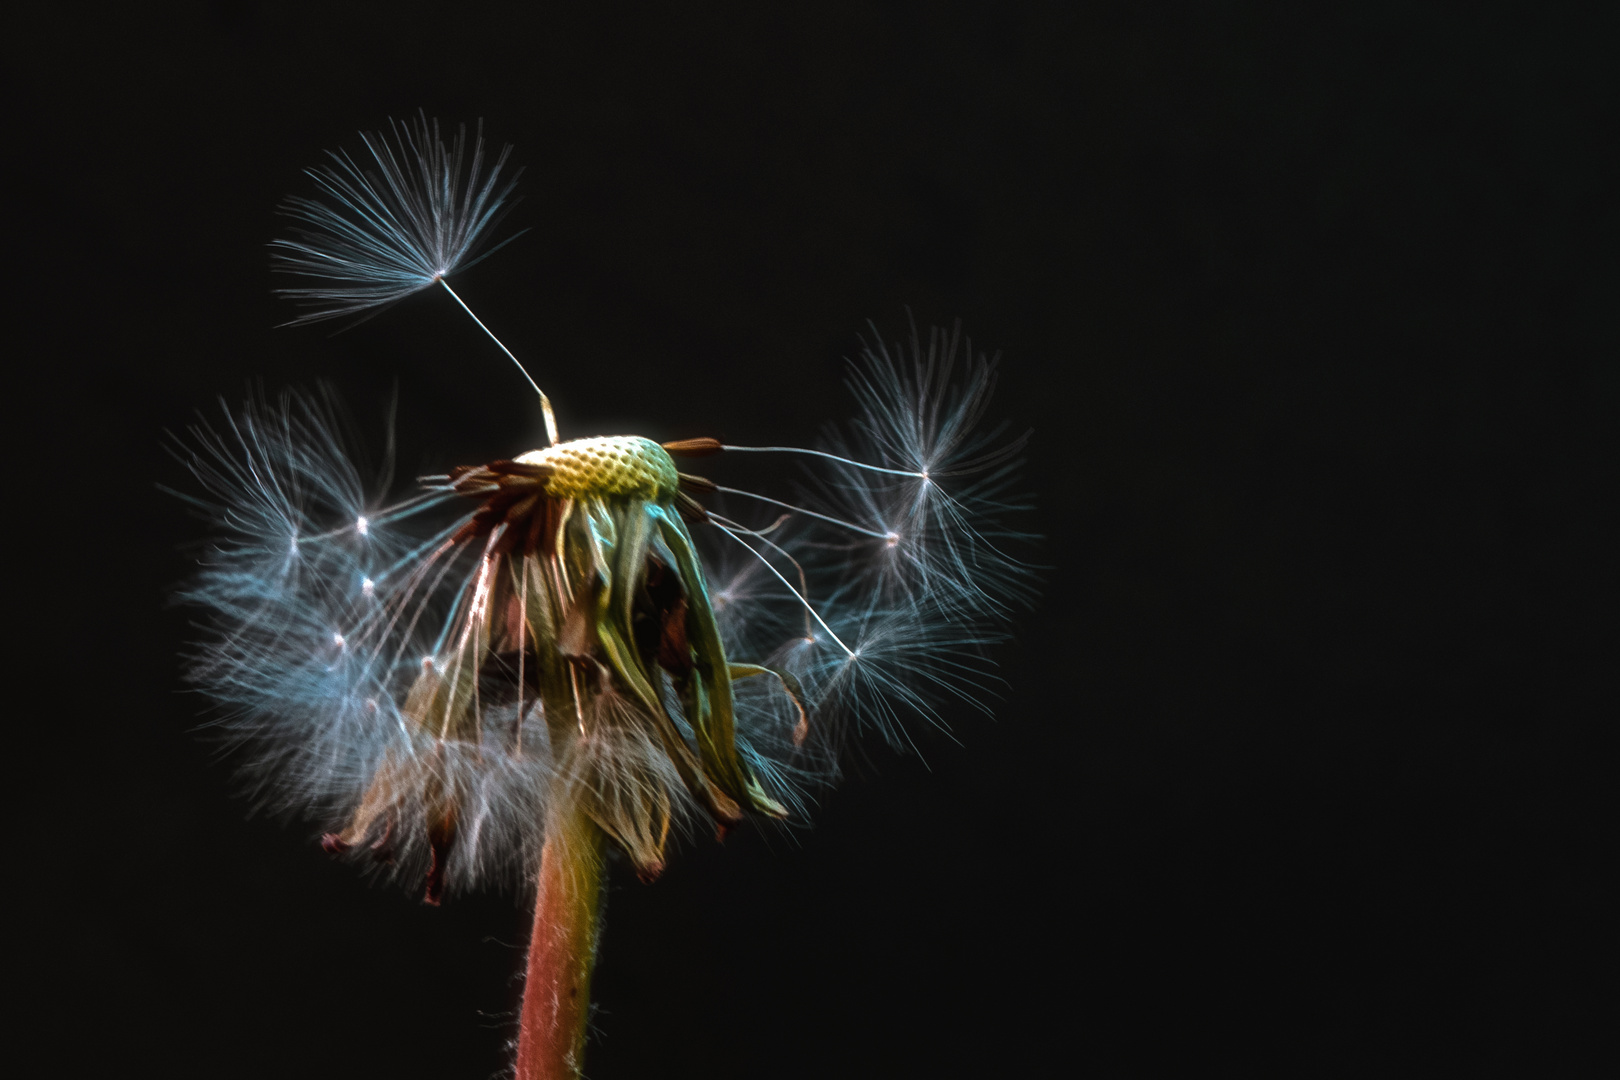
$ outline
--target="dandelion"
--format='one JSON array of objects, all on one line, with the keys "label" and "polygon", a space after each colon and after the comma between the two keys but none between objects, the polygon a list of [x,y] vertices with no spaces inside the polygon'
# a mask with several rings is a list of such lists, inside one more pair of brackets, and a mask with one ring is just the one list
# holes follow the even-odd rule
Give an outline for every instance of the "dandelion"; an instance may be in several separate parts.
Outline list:
[{"label": "dandelion", "polygon": [[[517,1053],[519,1078],[579,1076],[605,859],[616,850],[648,881],[663,871],[672,837],[756,820],[802,819],[815,786],[835,777],[840,732],[864,726],[903,746],[917,721],[944,727],[942,701],[983,707],[991,676],[983,653],[1034,589],[1030,570],[1010,553],[1022,537],[1009,528],[1020,440],[981,430],[995,368],[955,331],[913,331],[908,345],[886,345],[874,330],[850,376],[860,412],[820,448],[728,446],[708,437],[661,443],[627,434],[560,441],[549,399],[539,393],[550,445],[421,478],[410,496],[390,502],[390,469],[367,481],[347,419],[328,391],[253,398],[174,444],[203,490],[188,498],[214,522],[214,538],[183,597],[206,610],[210,632],[189,657],[191,678],[223,707],[221,725],[248,749],[248,768],[261,801],[327,822],[324,848],[410,882],[434,905],[450,891],[513,878],[538,882]],[[466,265],[512,191],[497,182],[507,151],[484,173],[481,141],[446,144],[426,117],[363,139],[375,169],[341,154],[312,174],[326,197],[288,202],[299,231],[272,247],[278,268],[318,276],[318,284],[285,292],[317,308],[299,321],[359,313],[432,286]],[[809,466],[799,495],[748,492],[702,476],[742,453],[771,453]]]}]

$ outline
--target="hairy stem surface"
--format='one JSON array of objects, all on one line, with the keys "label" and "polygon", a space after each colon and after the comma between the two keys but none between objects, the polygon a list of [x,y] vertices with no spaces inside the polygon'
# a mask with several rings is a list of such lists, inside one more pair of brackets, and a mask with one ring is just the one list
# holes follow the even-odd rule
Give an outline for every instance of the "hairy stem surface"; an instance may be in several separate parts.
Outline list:
[{"label": "hairy stem surface", "polygon": [[558,806],[548,819],[539,875],[539,886],[520,1024],[515,1080],[578,1080],[581,1074],[590,1002],[590,979],[595,959],[604,870],[605,834],[577,805]]}]

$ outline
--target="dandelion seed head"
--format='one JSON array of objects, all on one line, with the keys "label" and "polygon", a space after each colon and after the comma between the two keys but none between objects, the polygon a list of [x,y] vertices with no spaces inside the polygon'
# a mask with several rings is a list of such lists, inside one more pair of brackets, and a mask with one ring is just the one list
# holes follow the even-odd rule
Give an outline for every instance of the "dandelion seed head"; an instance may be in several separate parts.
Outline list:
[{"label": "dandelion seed head", "polygon": [[206,609],[212,631],[191,656],[191,678],[222,706],[220,729],[241,745],[248,777],[265,805],[311,815],[331,827],[327,845],[388,875],[429,880],[428,893],[528,876],[553,809],[582,807],[649,877],[663,867],[666,840],[706,818],[728,824],[748,810],[770,817],[803,815],[815,788],[837,776],[840,745],[865,729],[904,749],[919,726],[945,728],[958,705],[981,708],[995,686],[986,655],[1030,579],[1001,520],[1015,507],[1015,455],[979,432],[990,363],[936,330],[925,346],[867,348],[854,369],[859,421],[833,434],[807,494],[812,514],[777,500],[758,527],[732,522],[682,493],[724,490],[679,472],[665,447],[631,435],[580,439],[440,476],[402,499],[369,482],[339,408],[323,393],[259,400],[195,428],[180,454],[199,479],[216,532],[210,556],[184,597]]}]

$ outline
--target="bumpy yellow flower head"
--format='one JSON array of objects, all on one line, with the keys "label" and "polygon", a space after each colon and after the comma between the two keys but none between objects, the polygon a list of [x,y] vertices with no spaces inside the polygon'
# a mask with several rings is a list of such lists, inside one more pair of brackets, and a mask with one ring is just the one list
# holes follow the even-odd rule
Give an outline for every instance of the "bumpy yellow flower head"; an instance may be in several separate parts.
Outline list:
[{"label": "bumpy yellow flower head", "polygon": [[661,502],[673,497],[679,482],[676,466],[669,454],[657,443],[638,436],[605,436],[574,440],[526,453],[515,459],[519,464],[547,466],[552,470],[545,487],[546,495],[555,498],[630,496]]}]

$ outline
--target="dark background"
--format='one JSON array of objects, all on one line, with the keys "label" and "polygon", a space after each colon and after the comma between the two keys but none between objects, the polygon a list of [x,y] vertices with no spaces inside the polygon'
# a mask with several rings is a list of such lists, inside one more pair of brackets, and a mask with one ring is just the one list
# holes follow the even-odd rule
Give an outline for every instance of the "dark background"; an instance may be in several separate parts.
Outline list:
[{"label": "dark background", "polygon": [[283,328],[263,245],[282,229],[273,209],[324,151],[412,111],[486,124],[529,170],[509,227],[533,230],[456,283],[558,401],[566,434],[632,430],[801,443],[848,410],[840,368],[870,317],[886,332],[954,319],[1005,363],[996,416],[1035,430],[1029,466],[1049,585],[999,660],[1008,685],[994,723],[952,712],[959,743],[922,736],[926,763],[871,745],[807,830],[688,845],[655,886],[614,877],[598,980],[591,1077],[1158,1075],[1269,1067],[1304,1076],[1573,1071],[1613,1017],[1613,757],[1599,740],[1613,720],[1620,246],[1620,84],[1616,17],[1534,4],[1175,5],[1133,2],[967,7],[951,4],[495,5],[233,3],[57,7],[48,22],[7,15],[11,270],[14,463],[38,492],[11,520],[25,548],[13,664],[13,829],[35,915],[18,924],[19,950],[49,959],[32,986],[64,1073],[141,1063],[156,1076],[492,1076],[505,1066],[528,918],[516,895],[461,898],[435,911],[327,861],[307,824],[252,819],[175,673],[188,615],[164,605],[201,527],[154,485],[185,481],[159,444],[220,395],[332,379],[372,434],[397,382],[406,471],[503,456],[537,442],[526,388],[448,298],[428,293],[348,333]]}]

